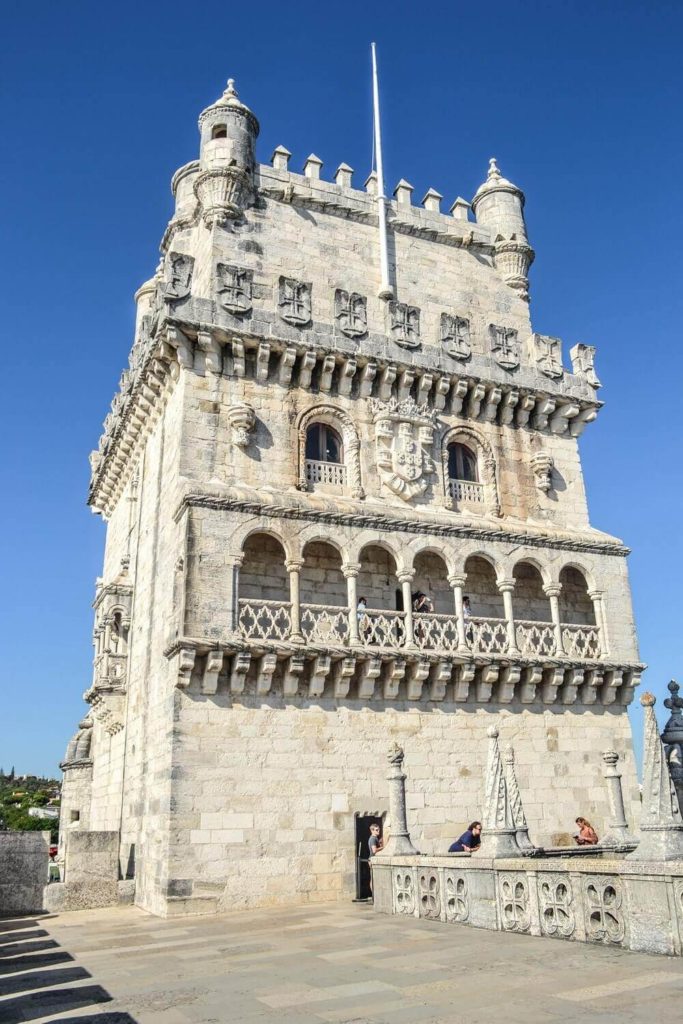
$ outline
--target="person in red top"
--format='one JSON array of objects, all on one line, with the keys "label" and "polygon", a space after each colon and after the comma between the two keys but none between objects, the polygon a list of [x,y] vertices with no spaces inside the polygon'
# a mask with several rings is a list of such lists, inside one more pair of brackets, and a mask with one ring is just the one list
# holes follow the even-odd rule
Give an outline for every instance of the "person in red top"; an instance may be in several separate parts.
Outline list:
[{"label": "person in red top", "polygon": [[589,822],[584,817],[577,817],[576,823],[579,827],[579,833],[575,838],[577,845],[595,845],[599,842],[597,834]]}]

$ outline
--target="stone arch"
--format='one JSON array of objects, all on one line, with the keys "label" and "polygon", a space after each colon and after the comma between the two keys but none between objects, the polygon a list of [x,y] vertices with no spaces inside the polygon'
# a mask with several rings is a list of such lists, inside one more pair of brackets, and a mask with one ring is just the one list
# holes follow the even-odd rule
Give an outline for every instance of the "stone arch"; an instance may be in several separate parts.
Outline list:
[{"label": "stone arch", "polygon": [[497,580],[499,576],[498,567],[492,557],[485,552],[475,550],[467,555],[464,562],[464,571],[466,578],[465,593],[470,599],[470,611],[473,616],[488,618],[505,618],[504,607],[502,594],[498,591]]},{"label": "stone arch", "polygon": [[407,548],[397,549],[387,535],[370,530],[364,530],[354,538],[348,549],[350,559],[354,562],[360,562],[362,553],[365,548],[372,545],[382,548],[390,554],[394,560],[398,571],[402,571],[410,568],[410,554]]},{"label": "stone arch", "polygon": [[590,588],[589,573],[580,565],[570,562],[563,565],[559,575],[559,580],[561,587],[559,599],[560,609],[560,619],[563,624],[582,625],[596,625],[595,607],[589,595]]},{"label": "stone arch", "polygon": [[413,562],[414,574],[412,589],[414,595],[418,592],[424,593],[429,600],[433,611],[437,614],[453,614],[454,609],[452,589],[448,581],[451,571],[448,561],[443,552],[434,545],[428,544],[418,550],[415,554]]},{"label": "stone arch", "polygon": [[344,451],[344,463],[347,468],[348,490],[353,498],[362,499],[364,495],[361,479],[360,454],[360,442],[352,417],[344,410],[327,402],[310,408],[300,416],[298,424],[298,439],[299,461],[298,486],[300,490],[309,490],[306,473],[306,439],[308,428],[314,423],[319,422],[331,426],[341,434]]},{"label": "stone arch", "polygon": [[516,581],[513,593],[514,611],[515,619],[524,621],[551,622],[550,600],[543,590],[548,581],[540,563],[534,558],[523,557],[516,561],[512,570],[512,578]]},{"label": "stone arch", "polygon": [[300,547],[297,540],[294,544],[291,538],[284,535],[272,526],[265,524],[255,524],[251,523],[247,525],[237,526],[230,539],[234,542],[234,553],[239,552],[243,553],[245,545],[254,534],[265,534],[278,542],[284,549],[287,560],[300,557]]},{"label": "stone arch", "polygon": [[484,491],[484,510],[487,514],[499,517],[501,513],[495,458],[492,446],[481,431],[467,425],[451,427],[442,437],[441,447],[443,482],[445,499],[456,511],[456,500],[450,495],[448,466],[450,445],[460,442],[473,449],[477,459],[478,471]]},{"label": "stone arch", "polygon": [[350,560],[349,547],[348,543],[344,543],[337,537],[330,536],[330,532],[316,523],[308,527],[304,528],[298,536],[298,540],[301,556],[305,558],[305,550],[308,545],[316,543],[323,543],[328,544],[337,550],[341,558],[343,563]]},{"label": "stone arch", "polygon": [[325,536],[318,536],[307,540],[302,546],[303,564],[300,571],[300,599],[302,604],[336,606],[343,607],[347,606],[347,585],[342,569],[344,557],[340,546]]},{"label": "stone arch", "polygon": [[283,539],[272,530],[254,528],[249,531],[242,544],[243,559],[239,575],[239,598],[246,599],[268,601],[288,602],[290,597],[289,584],[289,576],[286,566],[288,555]]},{"label": "stone arch", "polygon": [[357,584],[358,597],[367,599],[367,607],[385,610],[395,610],[401,602],[400,594],[401,586],[398,579],[399,563],[391,545],[383,539],[371,538],[358,549],[358,562],[360,566]]},{"label": "stone arch", "polygon": [[[445,563],[449,576],[456,571],[456,554],[454,548],[448,544],[444,544],[442,538],[425,539],[419,537],[408,543],[403,552],[406,563],[410,556],[413,568],[417,558],[421,555],[432,554],[440,558]],[[406,569],[412,566],[406,565]]]}]

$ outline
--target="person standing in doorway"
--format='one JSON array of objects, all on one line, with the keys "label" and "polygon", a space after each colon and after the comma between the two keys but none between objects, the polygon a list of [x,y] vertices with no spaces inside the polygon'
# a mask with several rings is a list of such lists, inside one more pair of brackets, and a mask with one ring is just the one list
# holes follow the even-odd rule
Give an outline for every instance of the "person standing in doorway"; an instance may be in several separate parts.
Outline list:
[{"label": "person standing in doorway", "polygon": [[369,858],[373,857],[383,849],[383,840],[382,840],[380,827],[377,823],[370,826],[370,836],[368,842]]}]

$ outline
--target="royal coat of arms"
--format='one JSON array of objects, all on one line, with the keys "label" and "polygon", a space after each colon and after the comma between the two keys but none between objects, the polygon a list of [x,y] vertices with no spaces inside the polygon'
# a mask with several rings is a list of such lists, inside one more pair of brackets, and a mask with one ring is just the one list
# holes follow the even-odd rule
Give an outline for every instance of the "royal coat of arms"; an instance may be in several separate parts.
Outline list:
[{"label": "royal coat of arms", "polygon": [[393,398],[387,403],[374,399],[371,404],[375,426],[377,450],[377,464],[381,480],[392,492],[407,501],[427,490],[430,476],[435,472],[435,465],[431,455],[436,419],[436,414],[425,406],[418,406],[411,397],[401,401]]}]

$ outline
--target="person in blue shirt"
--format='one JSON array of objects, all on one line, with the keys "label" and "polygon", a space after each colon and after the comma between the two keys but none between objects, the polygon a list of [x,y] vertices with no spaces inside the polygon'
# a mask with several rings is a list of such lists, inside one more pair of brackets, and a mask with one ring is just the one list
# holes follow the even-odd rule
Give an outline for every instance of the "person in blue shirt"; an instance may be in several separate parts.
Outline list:
[{"label": "person in blue shirt", "polygon": [[481,841],[480,839],[482,828],[481,822],[475,821],[469,825],[467,830],[449,848],[448,853],[459,852],[472,852],[478,849]]}]

